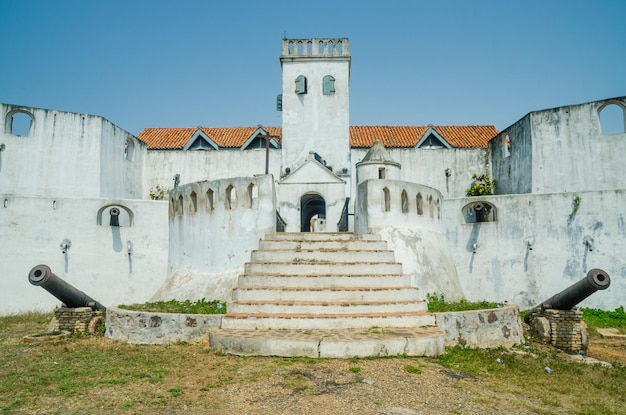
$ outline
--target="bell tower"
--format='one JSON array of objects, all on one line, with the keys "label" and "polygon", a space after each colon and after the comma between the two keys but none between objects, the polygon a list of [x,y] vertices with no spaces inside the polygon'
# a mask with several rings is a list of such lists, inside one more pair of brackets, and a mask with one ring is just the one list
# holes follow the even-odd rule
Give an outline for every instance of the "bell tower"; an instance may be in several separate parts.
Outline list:
[{"label": "bell tower", "polygon": [[280,59],[282,70],[282,157],[281,175],[293,171],[306,161],[310,152],[316,152],[322,163],[336,174],[345,174],[350,172],[349,107],[349,82],[351,57],[349,53],[349,38],[312,38],[310,39],[283,39]]}]

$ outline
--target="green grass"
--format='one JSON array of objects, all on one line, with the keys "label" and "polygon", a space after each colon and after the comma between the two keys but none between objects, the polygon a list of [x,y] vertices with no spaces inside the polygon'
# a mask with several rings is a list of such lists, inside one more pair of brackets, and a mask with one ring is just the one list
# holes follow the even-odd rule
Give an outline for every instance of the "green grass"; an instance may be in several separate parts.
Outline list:
[{"label": "green grass", "polygon": [[452,302],[446,301],[444,294],[431,293],[433,294],[427,294],[428,310],[431,312],[446,312],[465,311],[497,308],[498,304],[493,302],[483,301],[471,302],[463,298],[457,301]]},{"label": "green grass", "polygon": [[626,332],[626,313],[622,305],[613,311],[607,311],[598,309],[586,308],[581,308],[583,315],[583,319],[591,329],[600,328],[604,328],[611,327],[618,328],[622,333]]},{"label": "green grass", "polygon": [[[470,374],[491,385],[501,385],[503,392],[525,396],[524,403],[525,407],[540,413],[553,414],[562,413],[558,411],[547,410],[541,406],[561,407],[572,406],[567,413],[576,414],[622,414],[626,404],[626,371],[620,364],[612,368],[577,363],[564,359],[556,349],[539,345],[538,349],[525,350],[527,354],[519,354],[503,349],[469,349],[458,346],[447,350],[446,354],[438,359],[439,363],[462,374]],[[546,366],[553,371],[549,374],[545,371]]]},{"label": "green grass", "polygon": [[[194,343],[152,346],[127,344],[99,336],[78,336],[66,343],[35,345],[20,342],[24,335],[45,332],[52,314],[29,313],[24,315],[0,317],[0,414],[64,413],[71,414],[97,413],[106,407],[106,412],[124,415],[142,413],[177,413],[187,406],[187,413],[221,413],[229,411],[229,400],[235,396],[224,392],[229,387],[231,392],[253,382],[265,383],[277,377],[283,379],[280,389],[299,396],[315,396],[330,387],[343,388],[364,388],[361,381],[372,373],[371,359],[350,358],[340,364],[336,375],[325,366],[329,359],[244,357],[228,356],[209,349],[206,344]],[[471,400],[482,399],[487,407],[502,408],[503,402],[512,406],[509,413],[515,413],[519,409],[539,414],[623,414],[626,406],[626,371],[623,357],[611,368],[574,363],[564,359],[562,353],[553,348],[537,343],[530,343],[530,349],[520,348],[521,355],[505,349],[475,350],[459,347],[448,349],[445,355],[437,359],[397,357],[378,359],[377,365],[396,368],[392,375],[400,382],[408,382],[407,377],[423,380],[430,373],[446,370],[459,379],[441,385],[442,390],[447,387],[471,388]],[[345,374],[343,381],[320,383],[319,379],[331,378]],[[544,371],[547,365],[554,371],[550,375]]]},{"label": "green grass", "polygon": [[191,314],[226,314],[226,303],[218,301],[219,300],[208,301],[203,298],[194,302],[189,300],[181,301],[175,300],[151,302],[140,304],[124,305],[120,305],[119,308],[133,311],[156,312],[168,313]]}]

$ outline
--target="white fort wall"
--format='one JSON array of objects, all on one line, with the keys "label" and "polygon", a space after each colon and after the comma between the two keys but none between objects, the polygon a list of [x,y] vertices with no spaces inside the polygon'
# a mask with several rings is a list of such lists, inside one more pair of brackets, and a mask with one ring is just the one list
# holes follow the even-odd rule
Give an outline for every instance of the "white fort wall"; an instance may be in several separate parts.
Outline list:
[{"label": "white fort wall", "polygon": [[[28,281],[28,274],[33,267],[39,264],[46,264],[58,276],[106,306],[147,301],[162,283],[166,277],[168,242],[167,219],[167,203],[135,200],[52,197],[34,197],[0,194],[0,306],[0,314],[9,314],[34,310],[48,311],[61,302],[40,287],[32,286]],[[109,226],[110,220],[109,209],[114,206],[120,208],[120,227]],[[61,243],[67,239],[72,243],[65,255],[62,251]]]},{"label": "white fort wall", "polygon": [[266,233],[275,232],[276,214],[276,207],[273,177],[269,174],[253,177],[242,177],[211,181],[192,183],[174,188],[169,195],[169,245],[168,278],[153,297],[154,300],[185,299],[218,299],[224,301],[231,301],[231,291],[236,285],[238,275],[243,271],[243,264],[250,260],[252,250],[258,248],[259,241]]},{"label": "white fort wall", "polygon": [[[98,116],[4,104],[0,104],[0,146],[4,145],[0,155],[0,193],[65,197],[111,197],[140,198],[142,193],[143,158],[146,152],[146,145],[127,132]],[[31,127],[20,135],[16,135],[12,123],[14,116],[31,117]]]},{"label": "white fort wall", "polygon": [[[145,193],[144,197],[148,197],[149,190],[155,188],[157,184],[168,189],[173,189],[173,175],[180,174],[180,184],[184,184],[208,180],[215,180],[236,177],[249,177],[265,173],[266,153],[265,149],[225,149],[223,150],[192,150],[188,151],[176,150],[152,150],[147,152],[145,164],[144,183]],[[280,150],[270,149],[269,168],[269,173],[279,178],[281,157]]]},{"label": "white fort wall", "polygon": [[[585,190],[608,190],[625,188],[624,177],[620,173],[623,168],[623,156],[626,152],[626,133],[609,134],[603,131],[601,117],[604,109],[612,109],[617,112],[622,112],[622,122],[626,124],[626,96],[588,103],[567,106],[532,112],[508,128],[489,143],[491,155],[493,159],[493,176],[498,181],[497,194],[529,193],[555,193]],[[509,145],[508,151],[506,145],[507,137]]]},{"label": "white fort wall", "polygon": [[450,248],[443,232],[443,202],[441,193],[433,188],[413,183],[391,180],[368,179],[359,185],[355,218],[355,232],[360,234],[371,233],[379,233],[388,243],[389,248],[394,250],[396,261],[403,263],[403,272],[411,277],[411,284],[419,289],[424,300],[427,293],[444,293],[448,299],[458,299],[464,296],[455,268]]},{"label": "white fort wall", "polygon": [[[443,223],[463,290],[468,299],[475,300],[483,299],[514,302],[524,308],[536,305],[580,280],[593,268],[600,268],[606,271],[611,279],[611,286],[607,290],[595,293],[583,302],[582,306],[599,308],[611,310],[626,303],[626,259],[623,254],[623,243],[626,237],[626,226],[624,220],[626,201],[626,190],[532,195],[514,195],[449,199],[444,202]],[[466,223],[462,208],[477,201],[487,201],[495,207],[496,220],[490,222]],[[579,208],[575,208],[575,197],[580,197]]]},{"label": "white fort wall", "polygon": [[[400,180],[422,184],[440,190],[444,198],[461,197],[465,196],[465,189],[471,186],[473,173],[490,173],[490,154],[487,148],[473,149],[431,149],[409,148],[385,148],[392,158],[402,166],[399,175]],[[352,149],[352,172],[356,171],[356,164],[361,161],[370,149]],[[352,175],[353,187],[357,175]],[[450,170],[447,176],[446,169]]]}]

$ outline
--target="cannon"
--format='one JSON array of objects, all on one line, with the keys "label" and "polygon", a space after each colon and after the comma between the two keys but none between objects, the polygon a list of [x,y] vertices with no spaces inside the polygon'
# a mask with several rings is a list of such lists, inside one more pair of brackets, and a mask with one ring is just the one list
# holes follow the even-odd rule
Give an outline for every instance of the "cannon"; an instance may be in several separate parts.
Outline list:
[{"label": "cannon", "polygon": [[83,292],[77,289],[62,279],[56,276],[47,265],[38,265],[31,269],[28,278],[30,283],[36,286],[40,286],[65,304],[69,308],[86,307],[90,307],[94,310],[106,310],[106,307]]},{"label": "cannon", "polygon": [[524,320],[528,324],[534,315],[542,314],[544,310],[550,309],[559,310],[571,310],[582,301],[597,291],[607,289],[610,285],[610,277],[606,272],[600,269],[593,269],[588,272],[586,276],[576,283],[526,312]]}]

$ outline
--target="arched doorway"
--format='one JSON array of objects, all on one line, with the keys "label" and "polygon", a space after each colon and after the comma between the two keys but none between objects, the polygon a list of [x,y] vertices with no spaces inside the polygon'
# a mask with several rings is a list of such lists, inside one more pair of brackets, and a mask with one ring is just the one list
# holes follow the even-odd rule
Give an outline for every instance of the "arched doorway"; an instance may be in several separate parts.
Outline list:
[{"label": "arched doorway", "polygon": [[313,193],[307,193],[300,198],[301,232],[311,232],[311,218],[316,215],[320,218],[325,219],[326,213],[326,206],[324,198],[321,195]]}]

